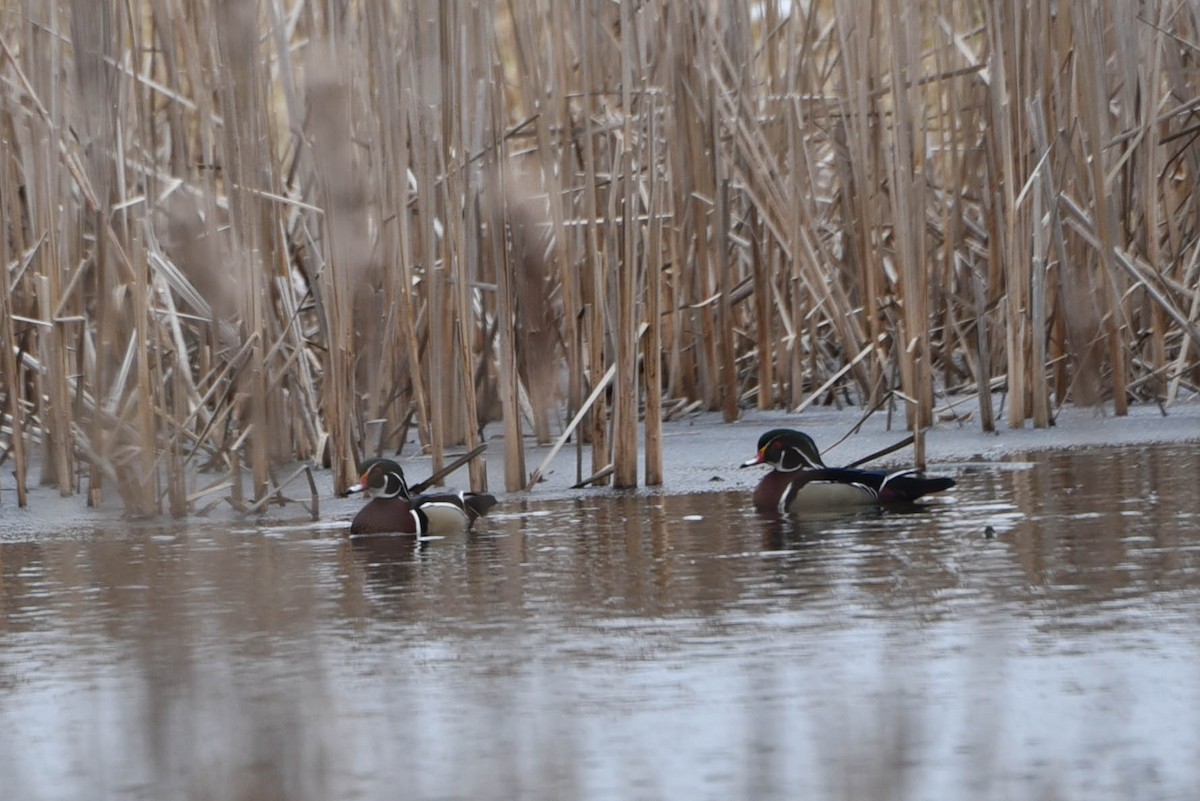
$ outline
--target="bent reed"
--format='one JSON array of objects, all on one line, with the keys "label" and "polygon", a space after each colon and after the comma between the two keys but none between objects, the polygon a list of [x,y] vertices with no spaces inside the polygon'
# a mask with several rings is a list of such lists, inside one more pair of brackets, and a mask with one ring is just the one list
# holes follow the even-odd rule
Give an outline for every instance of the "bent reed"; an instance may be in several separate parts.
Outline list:
[{"label": "bent reed", "polygon": [[[448,451],[502,431],[506,488],[532,485],[524,437],[561,446],[568,430],[592,447],[578,479],[629,486],[641,481],[662,482],[662,420],[704,408],[734,420],[746,405],[800,410],[812,404],[893,405],[915,431],[946,418],[984,427],[1050,424],[1059,404],[1169,403],[1196,393],[1200,375],[1200,286],[1197,9],[1183,2],[780,0],[747,3],[435,0],[321,3],[308,0],[26,0],[0,10],[0,264],[0,443],[22,505],[31,480],[106,503],[114,491],[130,514],[197,513],[224,501],[252,513],[324,462],[344,490],[362,457],[395,452],[414,434],[440,469]],[[481,492],[489,480],[477,459],[469,483]]]}]

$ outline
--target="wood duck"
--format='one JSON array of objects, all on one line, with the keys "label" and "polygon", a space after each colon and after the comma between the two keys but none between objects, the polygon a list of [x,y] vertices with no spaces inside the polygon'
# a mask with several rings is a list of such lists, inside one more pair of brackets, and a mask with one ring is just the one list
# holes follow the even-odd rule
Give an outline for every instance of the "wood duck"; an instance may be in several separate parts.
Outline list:
[{"label": "wood duck", "polygon": [[351,524],[350,535],[399,533],[424,535],[461,532],[471,527],[475,520],[489,511],[497,502],[493,495],[468,492],[425,494],[412,496],[400,465],[389,459],[369,459],[362,463],[359,484],[350,488],[347,492],[364,492],[372,499],[358,512]]},{"label": "wood duck", "polygon": [[758,511],[784,513],[820,509],[869,505],[907,504],[927,494],[943,490],[955,485],[955,481],[947,477],[928,478],[911,469],[887,473],[847,468],[833,468],[825,466],[813,438],[801,432],[789,429],[774,429],[762,435],[758,442],[757,456],[743,463],[741,467],[768,463],[773,469],[759,483],[754,494],[754,505]]}]

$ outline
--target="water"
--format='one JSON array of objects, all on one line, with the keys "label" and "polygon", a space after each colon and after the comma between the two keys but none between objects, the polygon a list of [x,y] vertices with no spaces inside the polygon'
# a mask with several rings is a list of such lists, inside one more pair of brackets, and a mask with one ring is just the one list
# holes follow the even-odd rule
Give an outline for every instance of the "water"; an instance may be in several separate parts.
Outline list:
[{"label": "water", "polygon": [[575,502],[507,504],[470,534],[417,544],[405,538],[347,541],[330,525],[231,529],[203,525],[0,530],[0,797],[7,799],[796,799],[951,798],[1196,799],[1200,776],[1200,455],[1194,445],[1090,452],[954,467],[960,485],[929,509],[914,514],[870,513],[797,521],[769,520],[747,510],[748,492],[642,497],[587,496]]}]

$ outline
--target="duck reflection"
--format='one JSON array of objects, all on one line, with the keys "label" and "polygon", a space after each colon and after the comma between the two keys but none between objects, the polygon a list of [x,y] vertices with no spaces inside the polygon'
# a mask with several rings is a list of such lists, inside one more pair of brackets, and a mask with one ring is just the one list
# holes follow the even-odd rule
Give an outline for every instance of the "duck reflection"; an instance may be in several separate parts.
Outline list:
[{"label": "duck reflection", "polygon": [[430,541],[416,536],[400,535],[366,535],[346,538],[356,567],[363,573],[364,583],[381,590],[404,585],[410,582],[417,564],[430,547]]}]

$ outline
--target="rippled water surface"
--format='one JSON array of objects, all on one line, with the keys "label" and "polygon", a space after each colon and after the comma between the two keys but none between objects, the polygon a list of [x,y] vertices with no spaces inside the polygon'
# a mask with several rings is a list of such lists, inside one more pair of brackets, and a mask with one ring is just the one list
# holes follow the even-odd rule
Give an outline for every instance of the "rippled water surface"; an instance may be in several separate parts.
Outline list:
[{"label": "rippled water surface", "polygon": [[419,543],[408,538],[347,541],[332,527],[127,526],[108,530],[0,531],[0,797],[7,799],[548,799],[1197,798],[1200,776],[1200,455],[1194,445],[1029,457],[1027,461],[948,466],[960,484],[935,505],[914,514],[874,513],[796,521],[766,519],[746,509],[749,490],[693,496],[615,497],[604,492],[572,502],[506,503],[471,535]]}]

